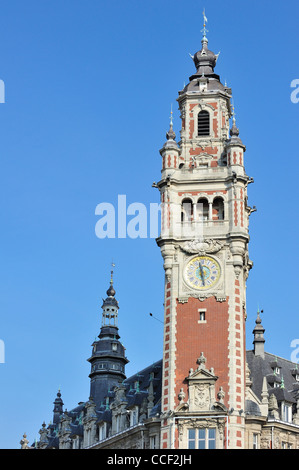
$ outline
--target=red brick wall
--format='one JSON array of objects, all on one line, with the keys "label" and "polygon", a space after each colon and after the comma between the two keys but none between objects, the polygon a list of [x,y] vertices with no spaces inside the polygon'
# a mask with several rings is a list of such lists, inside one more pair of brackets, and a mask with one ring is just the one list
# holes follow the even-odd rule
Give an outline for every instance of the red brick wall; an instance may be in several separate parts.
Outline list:
[{"label": "red brick wall", "polygon": [[[187,303],[181,304],[177,302],[177,323],[176,352],[175,395],[176,400],[175,407],[179,404],[177,396],[182,387],[188,397],[187,386],[185,379],[188,376],[190,368],[196,369],[198,365],[196,361],[202,351],[207,361],[205,367],[209,369],[213,366],[215,375],[219,377],[216,384],[216,394],[221,386],[222,386],[226,394],[223,402],[227,405],[228,393],[228,372],[229,374],[228,361],[229,344],[228,337],[228,299],[224,302],[217,302],[213,296],[203,301],[193,298],[189,298]],[[199,317],[199,309],[206,309],[206,323],[198,323]]]}]

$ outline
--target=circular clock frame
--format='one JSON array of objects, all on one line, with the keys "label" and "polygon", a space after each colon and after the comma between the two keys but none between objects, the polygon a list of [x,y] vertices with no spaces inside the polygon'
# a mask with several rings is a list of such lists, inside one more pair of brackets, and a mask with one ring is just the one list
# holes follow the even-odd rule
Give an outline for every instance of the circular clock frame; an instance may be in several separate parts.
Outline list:
[{"label": "circular clock frame", "polygon": [[216,286],[220,278],[221,274],[221,270],[220,263],[213,257],[209,255],[198,255],[187,261],[184,270],[184,279],[187,285],[193,289],[199,291],[206,291]]}]

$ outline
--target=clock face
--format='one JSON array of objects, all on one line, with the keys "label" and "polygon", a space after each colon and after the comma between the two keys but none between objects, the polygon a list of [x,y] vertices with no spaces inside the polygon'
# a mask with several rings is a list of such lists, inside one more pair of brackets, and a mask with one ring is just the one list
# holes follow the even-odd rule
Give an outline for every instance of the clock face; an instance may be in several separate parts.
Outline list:
[{"label": "clock face", "polygon": [[218,282],[220,275],[221,270],[219,264],[216,260],[211,257],[207,256],[197,256],[188,262],[185,269],[185,279],[188,284],[194,289],[201,290],[207,290],[214,286]]}]

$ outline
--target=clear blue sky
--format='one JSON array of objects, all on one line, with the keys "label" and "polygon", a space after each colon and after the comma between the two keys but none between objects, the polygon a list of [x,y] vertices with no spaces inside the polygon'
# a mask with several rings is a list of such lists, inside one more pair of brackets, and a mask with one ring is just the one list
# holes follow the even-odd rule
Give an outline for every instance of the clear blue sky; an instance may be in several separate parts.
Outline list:
[{"label": "clear blue sky", "polygon": [[262,322],[266,330],[266,351],[290,359],[292,339],[299,338],[298,311],[298,124],[299,104],[290,102],[291,80],[299,78],[298,61],[298,1],[270,2],[251,0],[212,0],[208,2],[185,0],[41,0],[6,0],[0,2],[0,77],[6,84],[5,104],[0,104],[0,187],[1,197],[0,338],[5,342],[5,363],[0,365],[0,447],[16,448],[25,430],[32,443],[45,419],[47,425],[52,418],[53,401],[60,386],[67,410],[89,397],[89,357],[92,343],[100,328],[101,302],[108,288],[111,259],[115,262],[115,287],[120,306],[120,333],[130,362],[127,367],[128,376],[162,357],[162,324],[149,316],[149,311],[163,321],[163,295],[164,275],[162,257],[154,239],[98,239],[95,235],[95,207],[101,202],[117,203],[117,194],[126,194],[128,204],[137,201],[147,205],[159,201],[159,193],[150,186],[160,178],[161,160],[159,151],[165,140],[171,103],[174,111],[174,129],[179,136],[178,92],[195,70],[189,54],[201,49],[202,9],[207,8],[209,48],[220,54],[216,72],[232,87],[240,135],[246,146],[246,171],[256,182],[249,187],[249,204],[258,206],[250,221],[250,257],[255,262],[248,281],[247,349],[252,349],[252,333],[258,304],[264,311]]}]

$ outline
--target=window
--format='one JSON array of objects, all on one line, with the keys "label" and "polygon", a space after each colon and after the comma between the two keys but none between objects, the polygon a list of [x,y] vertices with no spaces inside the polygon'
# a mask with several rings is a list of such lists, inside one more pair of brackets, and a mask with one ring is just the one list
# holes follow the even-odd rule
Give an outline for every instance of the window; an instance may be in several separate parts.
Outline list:
[{"label": "window", "polygon": [[206,323],[206,309],[198,309],[199,314],[199,318],[198,323]]},{"label": "window", "polygon": [[116,433],[120,432],[121,430],[121,417],[120,415],[116,415]]},{"label": "window", "polygon": [[216,197],[213,202],[212,212],[213,214],[213,220],[224,220],[224,203],[222,198],[220,197]]},{"label": "window", "polygon": [[137,407],[133,409],[132,409],[130,413],[130,426],[135,426],[138,422],[138,409]]},{"label": "window", "polygon": [[210,116],[208,111],[200,111],[198,115],[198,136],[209,136],[210,134]]},{"label": "window", "polygon": [[188,429],[188,449],[216,449],[216,428],[201,428],[199,429]]},{"label": "window", "polygon": [[258,449],[258,434],[254,433],[253,436],[253,449]]},{"label": "window", "polygon": [[284,421],[291,423],[292,421],[292,409],[291,405],[287,404],[284,401],[281,406],[281,419]]},{"label": "window", "polygon": [[77,438],[73,438],[72,447],[74,449],[79,449],[80,447],[79,437],[75,437]]},{"label": "window", "polygon": [[198,217],[199,215],[199,219],[208,220],[209,218],[209,205],[208,200],[204,198],[200,198],[197,202],[197,206],[196,206]]},{"label": "window", "polygon": [[99,427],[99,439],[100,441],[106,438],[106,426],[107,425],[103,424]]},{"label": "window", "polygon": [[159,448],[158,445],[158,436],[156,435],[152,435],[154,436],[150,436],[150,449],[155,449]]},{"label": "window", "polygon": [[185,199],[182,201],[181,212],[181,220],[182,222],[189,221],[193,220],[193,204],[191,199]]}]

